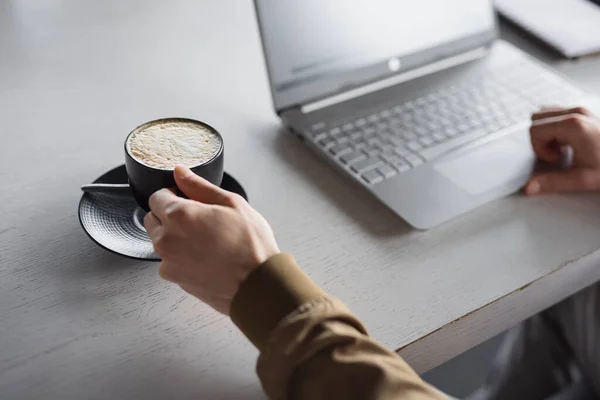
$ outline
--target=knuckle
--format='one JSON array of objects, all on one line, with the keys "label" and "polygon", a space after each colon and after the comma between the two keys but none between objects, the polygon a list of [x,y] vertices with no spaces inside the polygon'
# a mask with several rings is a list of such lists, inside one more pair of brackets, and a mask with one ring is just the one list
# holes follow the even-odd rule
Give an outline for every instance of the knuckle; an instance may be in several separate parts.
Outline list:
[{"label": "knuckle", "polygon": [[581,106],[574,108],[574,111],[579,114],[586,116],[591,116],[591,112],[586,108]]},{"label": "knuckle", "polygon": [[167,252],[168,248],[168,241],[166,235],[163,234],[158,237],[154,240],[153,245],[155,250],[159,255],[163,255]]},{"label": "knuckle", "polygon": [[244,203],[246,203],[245,199],[240,195],[236,193],[226,193],[229,204],[230,205],[235,208],[241,207]]},{"label": "knuckle", "polygon": [[158,191],[153,193],[152,193],[149,198],[149,202],[153,202],[157,197],[157,195]]},{"label": "knuckle", "polygon": [[578,131],[582,131],[584,130],[586,126],[586,122],[583,116],[581,115],[573,115],[566,119],[566,121],[571,129]]},{"label": "knuckle", "polygon": [[157,201],[160,197],[162,195],[163,195],[165,190],[168,190],[166,189],[161,189],[157,191],[153,192],[149,198],[149,202],[153,203]]},{"label": "knuckle", "polygon": [[225,206],[235,206],[236,201],[234,195],[235,197],[235,194],[231,192],[226,192],[222,194],[222,200]]},{"label": "knuckle", "polygon": [[174,202],[166,208],[165,213],[166,218],[174,222],[179,223],[183,222],[189,219],[191,215],[189,208],[184,205],[180,204],[181,203]]}]

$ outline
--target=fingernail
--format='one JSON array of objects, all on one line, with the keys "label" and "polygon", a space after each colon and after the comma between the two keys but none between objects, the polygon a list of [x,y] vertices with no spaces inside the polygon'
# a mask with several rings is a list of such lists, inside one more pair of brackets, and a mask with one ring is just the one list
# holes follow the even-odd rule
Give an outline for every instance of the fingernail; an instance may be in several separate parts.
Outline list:
[{"label": "fingernail", "polygon": [[527,194],[530,195],[535,195],[539,194],[541,190],[541,186],[539,182],[535,180],[534,180],[530,182],[527,188]]}]

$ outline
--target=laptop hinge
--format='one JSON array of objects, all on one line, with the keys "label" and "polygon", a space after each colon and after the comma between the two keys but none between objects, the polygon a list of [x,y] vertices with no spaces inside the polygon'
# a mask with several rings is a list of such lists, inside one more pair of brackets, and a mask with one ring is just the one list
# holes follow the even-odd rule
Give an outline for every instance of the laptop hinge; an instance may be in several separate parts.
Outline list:
[{"label": "laptop hinge", "polygon": [[337,104],[355,98],[371,93],[411,80],[440,71],[481,58],[487,54],[489,50],[488,46],[484,46],[479,48],[429,64],[419,68],[381,80],[341,93],[310,103],[301,106],[301,112],[305,114]]}]

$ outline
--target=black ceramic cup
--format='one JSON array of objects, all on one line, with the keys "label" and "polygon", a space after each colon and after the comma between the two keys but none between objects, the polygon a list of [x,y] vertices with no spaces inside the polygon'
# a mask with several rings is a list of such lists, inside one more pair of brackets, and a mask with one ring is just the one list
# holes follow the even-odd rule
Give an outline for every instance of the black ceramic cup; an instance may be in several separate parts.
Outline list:
[{"label": "black ceramic cup", "polygon": [[183,118],[167,118],[152,121],[142,124],[129,133],[125,141],[125,163],[130,187],[137,202],[142,209],[149,212],[149,206],[148,202],[151,195],[155,192],[161,189],[166,188],[176,189],[178,195],[183,196],[176,186],[172,169],[159,169],[144,164],[133,157],[130,153],[127,144],[131,135],[144,130],[153,125],[164,123],[190,123],[199,125],[215,134],[220,140],[220,148],[211,159],[201,164],[194,166],[189,166],[192,171],[199,176],[220,187],[223,176],[224,168],[224,146],[222,137],[217,130],[207,124],[199,121]]}]

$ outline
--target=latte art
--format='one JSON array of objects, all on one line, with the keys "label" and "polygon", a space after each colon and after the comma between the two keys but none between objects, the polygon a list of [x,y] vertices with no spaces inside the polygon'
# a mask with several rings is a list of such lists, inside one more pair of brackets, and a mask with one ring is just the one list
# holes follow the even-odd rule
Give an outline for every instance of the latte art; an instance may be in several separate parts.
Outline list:
[{"label": "latte art", "polygon": [[131,134],[128,139],[126,145],[128,151],[135,160],[145,165],[158,169],[171,170],[178,165],[193,167],[203,164],[210,160],[218,153],[222,146],[222,142],[220,136],[204,125],[185,121],[171,121],[167,120],[157,122],[148,126],[143,126]]}]

